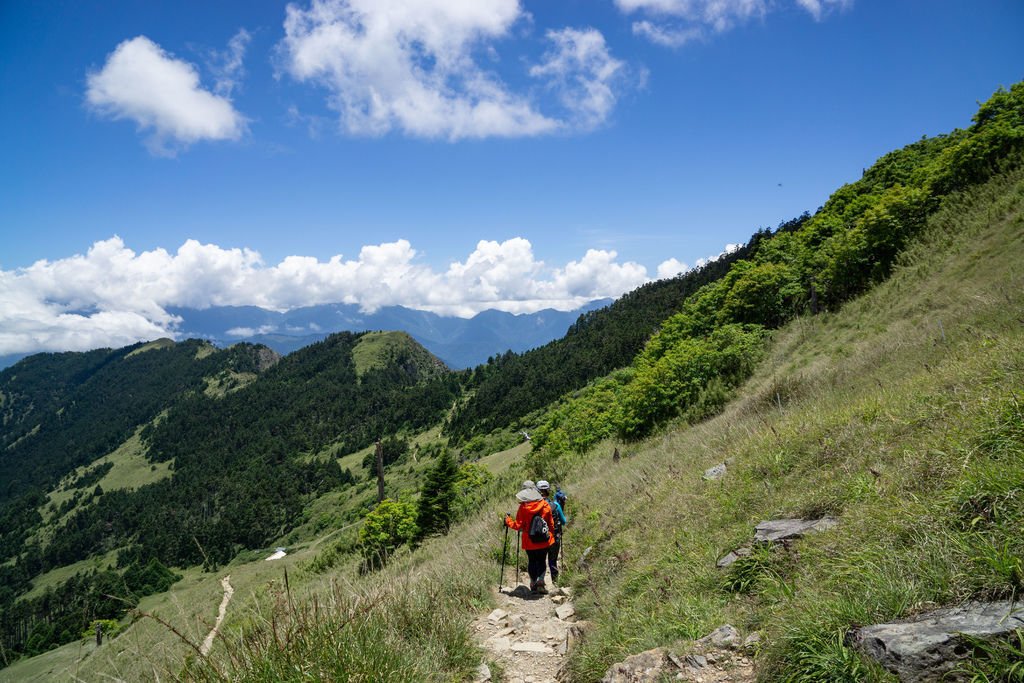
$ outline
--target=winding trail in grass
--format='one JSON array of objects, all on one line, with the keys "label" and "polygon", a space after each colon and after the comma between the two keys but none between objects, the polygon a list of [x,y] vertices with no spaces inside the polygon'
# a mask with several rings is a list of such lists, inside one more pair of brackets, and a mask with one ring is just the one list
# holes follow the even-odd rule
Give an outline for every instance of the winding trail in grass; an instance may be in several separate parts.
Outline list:
[{"label": "winding trail in grass", "polygon": [[[503,587],[496,595],[497,610],[478,618],[474,624],[475,636],[486,652],[488,661],[501,667],[503,680],[507,683],[554,683],[574,637],[572,633],[574,616],[568,589],[553,588],[549,595],[531,595],[527,586],[520,583],[518,576],[514,587]],[[482,671],[477,678],[478,683],[492,680],[489,671]]]},{"label": "winding trail in grass", "polygon": [[212,647],[214,640],[225,617],[228,605],[233,595],[234,590],[230,583],[230,574],[222,578],[221,583],[224,593],[219,607],[218,616],[212,629],[206,637],[200,649],[201,654],[204,656],[208,655]]}]

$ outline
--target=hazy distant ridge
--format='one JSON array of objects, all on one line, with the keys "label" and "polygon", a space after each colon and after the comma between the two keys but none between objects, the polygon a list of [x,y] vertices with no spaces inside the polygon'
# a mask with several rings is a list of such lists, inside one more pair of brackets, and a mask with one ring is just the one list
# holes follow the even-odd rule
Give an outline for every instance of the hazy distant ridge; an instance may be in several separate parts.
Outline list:
[{"label": "hazy distant ridge", "polygon": [[280,313],[253,306],[224,306],[205,309],[169,308],[169,312],[182,318],[178,336],[182,338],[197,337],[208,339],[222,345],[243,341],[265,344],[279,353],[286,354],[339,331],[394,330],[407,332],[432,353],[454,369],[472,367],[487,361],[488,357],[508,351],[522,352],[545,344],[564,335],[581,314],[607,305],[610,300],[599,300],[573,311],[543,310],[535,313],[518,315],[494,310],[484,311],[471,318],[447,317],[399,306],[384,307],[372,313],[365,313],[355,304],[331,304],[303,307]]}]

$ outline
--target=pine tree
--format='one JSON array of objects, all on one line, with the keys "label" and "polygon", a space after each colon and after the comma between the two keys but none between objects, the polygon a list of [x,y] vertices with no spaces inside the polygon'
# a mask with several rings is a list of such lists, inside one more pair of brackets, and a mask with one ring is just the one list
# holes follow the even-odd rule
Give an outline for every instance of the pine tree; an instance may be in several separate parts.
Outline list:
[{"label": "pine tree", "polygon": [[446,533],[453,521],[454,509],[455,484],[458,477],[458,467],[449,450],[445,449],[441,454],[437,462],[428,472],[420,495],[417,520],[421,536],[426,536],[433,533]]}]

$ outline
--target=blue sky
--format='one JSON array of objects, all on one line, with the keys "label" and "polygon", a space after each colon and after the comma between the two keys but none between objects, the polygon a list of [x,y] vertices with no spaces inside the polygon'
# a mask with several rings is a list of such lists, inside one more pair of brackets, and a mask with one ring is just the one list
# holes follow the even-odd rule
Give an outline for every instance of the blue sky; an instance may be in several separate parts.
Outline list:
[{"label": "blue sky", "polygon": [[255,304],[279,309],[334,300],[376,306],[396,303],[463,316],[490,307],[516,312],[571,307],[677,272],[748,238],[753,231],[817,208],[830,193],[894,147],[969,124],[978,101],[1024,77],[1024,4],[1018,1],[708,0],[328,0],[321,2],[9,2],[0,3],[0,149],[0,353],[81,348],[175,333],[171,305]]}]

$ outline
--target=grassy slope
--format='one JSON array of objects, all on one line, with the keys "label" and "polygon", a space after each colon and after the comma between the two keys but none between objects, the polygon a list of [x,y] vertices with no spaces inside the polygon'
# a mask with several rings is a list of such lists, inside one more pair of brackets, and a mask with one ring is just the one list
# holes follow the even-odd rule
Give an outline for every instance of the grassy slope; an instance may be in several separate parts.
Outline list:
[{"label": "grassy slope", "polygon": [[[612,471],[607,447],[581,469],[571,508],[577,519],[568,555],[574,559],[585,546],[594,546],[587,569],[571,576],[583,589],[576,609],[599,626],[572,661],[576,681],[598,679],[609,664],[631,653],[700,636],[724,622],[764,633],[768,643],[761,657],[762,677],[771,680],[887,680],[842,646],[842,634],[850,625],[895,617],[973,596],[1007,595],[1021,588],[1024,539],[1018,530],[1024,516],[1018,490],[1024,481],[1024,328],[1024,174],[1017,172],[951,204],[933,220],[929,236],[908,254],[894,278],[836,314],[798,320],[777,334],[770,358],[721,416],[692,428],[678,427],[646,442]],[[800,541],[791,552],[773,553],[725,577],[715,567],[716,558],[751,538],[753,525],[768,518],[827,514],[840,517],[839,529]],[[723,482],[702,482],[703,469],[728,459],[731,467]],[[722,586],[726,577],[749,583],[746,593],[733,593]]]},{"label": "grassy slope", "polygon": [[[578,589],[577,609],[596,629],[571,658],[573,680],[596,680],[612,662],[655,645],[682,645],[727,620],[745,631],[762,630],[768,643],[758,660],[765,680],[887,680],[841,646],[842,631],[850,624],[892,618],[971,596],[1002,595],[1021,585],[1022,515],[1019,493],[1024,483],[1024,434],[1020,390],[1024,383],[1024,172],[991,182],[938,214],[923,245],[911,250],[891,280],[836,314],[800,319],[777,333],[769,357],[722,415],[696,426],[673,425],[654,437],[624,449],[629,455],[613,468],[609,457],[613,444],[603,444],[576,466],[568,484],[572,523],[566,536],[567,576]],[[237,589],[224,640],[207,667],[190,666],[188,676],[199,679],[279,680],[300,670],[333,679],[402,680],[458,680],[473,671],[476,655],[465,628],[486,603],[486,589],[497,582],[501,535],[498,517],[508,506],[520,472],[513,466],[496,484],[509,492],[484,505],[476,517],[370,577],[358,578],[351,560],[320,576],[300,570],[326,543],[313,543],[285,559],[294,568],[292,601],[280,592],[281,564],[243,561],[215,575],[192,572],[172,593],[148,598],[142,609],[159,612],[195,642],[213,620],[220,593],[217,579],[229,570]],[[82,680],[98,680],[111,671],[128,678],[175,675],[189,651],[163,628],[146,619],[77,667]],[[750,539],[753,524],[771,517],[823,514],[839,515],[840,526],[746,567],[746,593],[727,591],[714,562],[722,553]],[[47,658],[69,658],[63,648],[0,672],[0,680],[48,667]],[[700,480],[703,469],[730,458],[729,475],[713,485]],[[592,547],[585,570],[576,565],[585,547]]]}]

